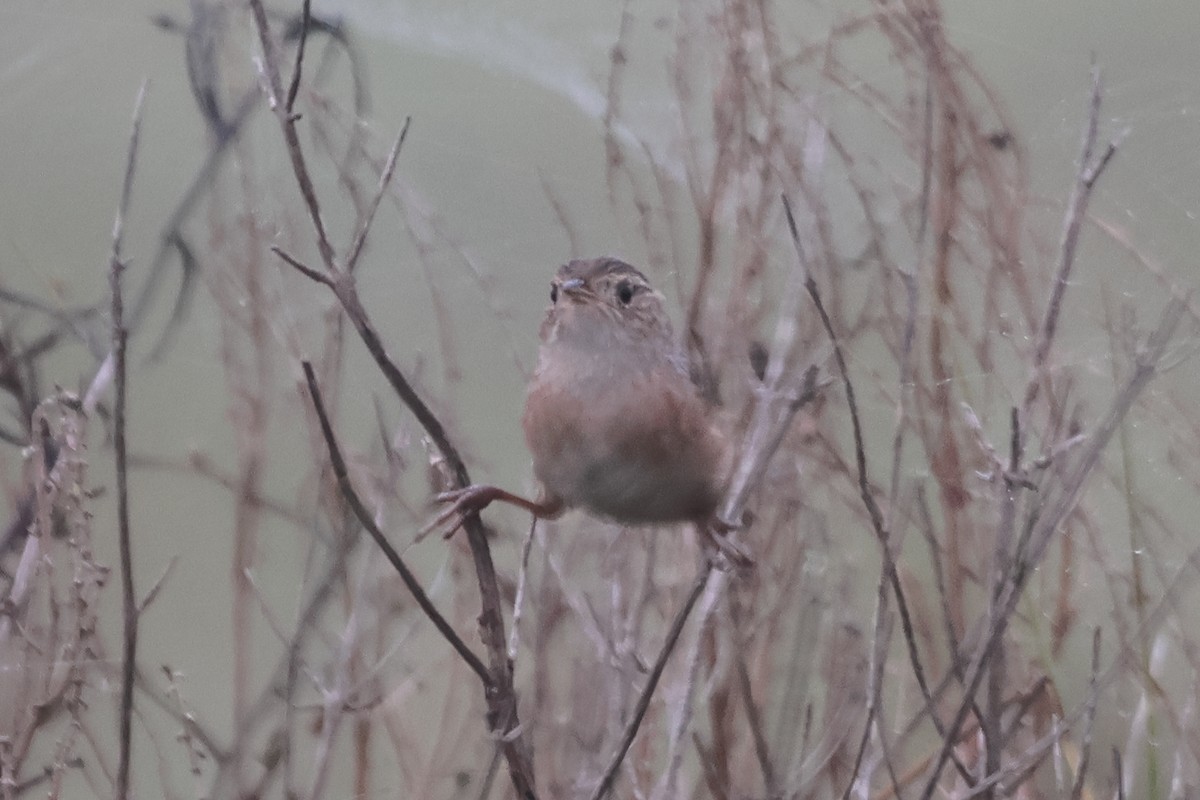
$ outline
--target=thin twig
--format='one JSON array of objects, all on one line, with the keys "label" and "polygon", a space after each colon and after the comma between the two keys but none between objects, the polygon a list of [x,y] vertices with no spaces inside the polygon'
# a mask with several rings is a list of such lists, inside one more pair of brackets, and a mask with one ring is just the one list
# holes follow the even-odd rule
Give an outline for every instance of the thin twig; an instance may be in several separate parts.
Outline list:
[{"label": "thin twig", "polygon": [[352,272],[360,256],[376,213],[382,199],[390,185],[396,166],[399,153],[406,139],[412,119],[410,115],[405,121],[391,149],[379,179],[376,192],[361,219],[355,237],[346,257],[344,267],[348,273]]},{"label": "thin twig", "polygon": [[1070,471],[1062,478],[1061,483],[1044,492],[1028,523],[1018,548],[1018,559],[1000,596],[989,611],[983,640],[965,672],[963,698],[951,722],[922,794],[922,800],[929,800],[936,790],[941,770],[952,756],[954,744],[971,708],[984,673],[984,668],[992,657],[996,643],[1004,634],[1026,583],[1043,556],[1053,535],[1076,506],[1085,484],[1120,422],[1128,412],[1136,398],[1158,371],[1160,362],[1181,318],[1185,305],[1183,298],[1176,297],[1169,302],[1161,315],[1161,320],[1136,357],[1134,372],[1115,397]]},{"label": "thin twig", "polygon": [[[746,642],[743,638],[736,647],[735,662],[739,687],[746,709],[747,719],[753,740],[756,758],[762,773],[765,795],[770,798],[778,796],[778,783],[763,728],[761,715],[754,699],[746,658]],[[728,605],[734,635],[740,638],[746,629],[740,613],[739,605],[735,600]]]},{"label": "thin twig", "polygon": [[[1001,733],[1005,689],[1007,684],[1006,653],[1005,642],[1001,638],[996,644],[988,670],[985,712],[980,719],[985,745],[985,774],[993,774],[1000,769],[1003,745]],[[996,481],[1001,495],[999,522],[996,529],[993,556],[992,579],[989,602],[996,603],[1011,572],[1012,540],[1019,482],[1006,478]],[[1018,476],[1022,457],[1022,433],[1019,409],[1014,406],[1010,412],[1010,443],[1008,464],[1002,467],[1005,476]],[[990,792],[983,795],[988,798],[993,797]]]},{"label": "thin twig", "polygon": [[[473,512],[465,517],[463,524],[473,559],[481,598],[481,612],[478,618],[482,640],[487,651],[491,677],[485,697],[488,703],[488,720],[490,728],[500,736],[517,793],[522,799],[535,796],[531,761],[521,734],[513,678],[513,666],[508,660],[501,598],[493,561],[482,522],[478,514]],[[417,419],[440,452],[460,488],[472,484],[465,463],[451,442],[443,424],[415,391],[391,358],[363,307],[348,273],[341,273],[330,285],[367,349],[396,393]]]},{"label": "thin twig", "polygon": [[375,523],[370,512],[356,493],[350,481],[346,464],[337,443],[317,384],[314,370],[309,362],[305,360],[302,364],[307,384],[329,453],[334,474],[343,495],[359,522],[363,525],[397,572],[418,604],[444,637],[478,676],[488,691],[492,689],[491,676],[484,664],[468,647],[432,603],[415,577]]},{"label": "thin twig", "polygon": [[527,582],[529,559],[538,520],[534,515],[531,521],[529,530],[522,548],[520,564],[515,595],[513,603],[512,622],[508,646],[508,658],[515,663],[520,640],[519,625],[521,621]]},{"label": "thin twig", "polygon": [[716,766],[719,757],[713,752],[711,748],[705,747],[698,734],[693,731],[691,739],[699,758],[700,767],[703,773],[706,787],[715,800],[729,800],[727,788],[721,777],[717,772]]},{"label": "thin twig", "polygon": [[955,656],[952,661],[952,670],[960,673],[960,662],[957,656],[960,650],[959,641],[948,608],[948,596],[942,561],[942,553],[937,540],[934,524],[923,484],[919,483],[916,488],[917,505],[920,521],[919,527],[925,539],[930,552],[930,561],[939,603],[948,651]]},{"label": "thin twig", "polygon": [[284,261],[310,279],[334,289],[333,279],[329,275],[312,269],[278,246],[272,245],[270,250]]},{"label": "thin twig", "polygon": [[678,795],[677,786],[683,759],[687,730],[690,725],[694,705],[692,701],[696,687],[700,679],[700,664],[707,632],[710,628],[716,611],[729,583],[730,573],[722,570],[708,582],[701,601],[696,635],[692,640],[686,661],[686,668],[681,699],[676,703],[675,716],[669,735],[666,758],[667,764],[666,771],[660,782],[659,796],[674,797]]},{"label": "thin twig", "polygon": [[[891,537],[885,525],[884,516],[872,492],[869,480],[862,427],[854,389],[840,342],[825,306],[818,287],[808,266],[788,197],[784,195],[782,199],[790,232],[804,278],[804,286],[818,312],[823,328],[833,347],[835,359],[846,395],[854,442],[858,484],[860,497],[869,514],[873,530],[880,545],[884,571],[897,602],[897,606],[913,672],[926,704],[925,708],[939,733],[943,733],[942,724],[936,713],[931,693],[917,647],[915,628],[899,578],[892,550]],[[971,775],[955,756],[955,764],[964,780],[971,781]]]},{"label": "thin twig", "polygon": [[294,108],[301,81],[302,68],[311,21],[311,0],[303,0],[301,14],[301,27],[297,44],[296,56],[289,88],[285,105],[285,111],[290,118],[294,116]]},{"label": "thin twig", "polygon": [[609,794],[618,771],[639,729],[667,661],[679,639],[683,628],[694,606],[704,589],[712,572],[712,563],[706,563],[697,576],[683,606],[677,614],[635,707],[633,715],[626,726],[619,746],[610,761],[598,786],[591,796],[591,800],[600,800]]},{"label": "thin twig", "polygon": [[481,783],[478,796],[478,800],[486,800],[490,796],[495,777],[498,771],[500,761],[501,751],[499,747],[495,747],[492,756],[489,761],[488,768],[485,774],[484,779]]},{"label": "thin twig", "polygon": [[1100,157],[1093,161],[1092,157],[1098,136],[1099,120],[1103,87],[1099,67],[1093,66],[1088,118],[1085,124],[1077,173],[1064,218],[1058,253],[1058,261],[1049,299],[1034,349],[1033,374],[1027,387],[1022,409],[1026,413],[1038,393],[1045,363],[1056,334],[1064,296],[1075,260],[1078,240],[1093,188],[1114,155],[1124,134],[1112,140]]},{"label": "thin twig", "polygon": [[112,252],[109,268],[111,299],[112,349],[114,356],[114,448],[116,468],[118,530],[121,571],[123,622],[122,674],[119,731],[119,756],[116,780],[115,797],[122,800],[129,797],[129,779],[131,760],[131,733],[136,660],[138,611],[134,584],[128,497],[126,427],[126,354],[127,332],[124,326],[121,276],[124,269],[121,253],[124,219],[129,209],[143,109],[148,81],[143,81],[135,102],[125,175],[117,214],[114,222]]},{"label": "thin twig", "polygon": [[568,241],[569,252],[574,259],[584,256],[581,240],[575,225],[571,221],[564,201],[557,193],[543,170],[539,169],[538,174],[543,193]]},{"label": "thin twig", "polygon": [[839,338],[836,334],[804,254],[794,216],[788,199],[785,194],[782,199],[790,232],[804,275],[804,287],[812,299],[834,351],[834,356],[847,398],[847,403],[850,413],[854,442],[859,492],[871,518],[873,529],[886,548],[887,544],[883,515],[871,490],[867,469],[864,441],[855,393]]},{"label": "thin twig", "polygon": [[1097,682],[1099,667],[1100,646],[1101,634],[1098,626],[1093,633],[1091,678],[1084,721],[1084,728],[1081,749],[1081,754],[1071,795],[1071,800],[1080,800],[1082,793],[1090,757],[1093,724],[1096,712],[1098,691]]},{"label": "thin twig", "polygon": [[[895,432],[893,437],[891,475],[888,499],[890,514],[894,514],[900,492],[900,477],[905,433],[908,423],[908,401],[914,365],[912,355],[915,341],[919,290],[916,274],[924,251],[924,243],[929,214],[932,174],[933,144],[932,140],[933,112],[932,79],[927,65],[925,73],[924,116],[922,143],[922,179],[919,204],[919,221],[914,243],[917,252],[914,266],[910,269],[897,266],[896,271],[905,289],[906,310],[900,351]],[[887,519],[889,529],[894,525],[894,519]]]},{"label": "thin twig", "polygon": [[877,587],[874,628],[867,715],[853,765],[842,796],[842,800],[849,800],[854,790],[869,741],[872,727],[876,725],[878,711],[881,705],[884,670],[892,630],[891,619],[888,606],[888,593],[887,570],[882,570]]},{"label": "thin twig", "polygon": [[255,20],[263,53],[263,67],[267,81],[270,105],[279,120],[290,160],[312,223],[317,236],[317,246],[324,264],[332,273],[337,270],[334,251],[321,216],[318,199],[303,153],[296,129],[296,118],[285,105],[276,49],[276,44],[270,30],[266,12],[260,0],[249,0]]}]

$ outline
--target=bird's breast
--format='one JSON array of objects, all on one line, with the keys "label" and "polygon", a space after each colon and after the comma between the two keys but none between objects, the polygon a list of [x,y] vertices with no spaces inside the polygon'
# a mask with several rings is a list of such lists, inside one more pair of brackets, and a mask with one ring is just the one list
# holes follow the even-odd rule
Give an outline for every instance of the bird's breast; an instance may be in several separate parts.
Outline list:
[{"label": "bird's breast", "polygon": [[544,360],[529,389],[523,423],[536,474],[547,490],[570,505],[581,506],[597,514],[631,524],[695,519],[712,513],[724,488],[728,449],[725,438],[713,421],[713,414],[686,378],[669,364],[645,370],[623,369],[619,363],[582,369],[579,363],[560,364]]}]

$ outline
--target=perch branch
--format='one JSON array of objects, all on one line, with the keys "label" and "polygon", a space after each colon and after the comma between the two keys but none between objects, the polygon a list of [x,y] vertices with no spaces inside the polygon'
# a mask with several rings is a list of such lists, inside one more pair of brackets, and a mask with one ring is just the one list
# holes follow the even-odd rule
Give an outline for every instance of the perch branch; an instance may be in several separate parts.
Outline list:
[{"label": "perch branch", "polygon": [[[270,104],[278,118],[294,173],[317,237],[317,244],[326,274],[319,277],[317,272],[292,259],[285,259],[308,277],[330,286],[380,370],[444,457],[460,488],[472,483],[463,460],[440,422],[393,362],[367,314],[356,291],[350,260],[340,267],[322,220],[319,203],[296,130],[297,118],[280,101],[283,90],[276,47],[261,0],[249,0],[263,51],[263,67]],[[521,730],[513,681],[513,666],[507,657],[503,615],[498,582],[482,522],[477,513],[468,515],[464,523],[481,594],[480,633],[488,655],[488,679],[484,682],[490,731],[499,736],[517,795],[524,800],[535,797],[532,758]],[[377,192],[383,194],[407,130],[407,122],[395,145]],[[357,240],[365,240],[378,198],[361,223]],[[362,246],[360,241],[350,255],[356,259]]]}]

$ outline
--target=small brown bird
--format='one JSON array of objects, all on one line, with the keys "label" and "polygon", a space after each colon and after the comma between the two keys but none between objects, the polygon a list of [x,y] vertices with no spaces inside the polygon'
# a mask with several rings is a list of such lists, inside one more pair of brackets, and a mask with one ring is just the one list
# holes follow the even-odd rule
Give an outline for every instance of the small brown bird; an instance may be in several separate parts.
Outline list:
[{"label": "small brown bird", "polygon": [[454,503],[433,524],[440,524],[457,514],[456,530],[463,516],[499,499],[519,506],[542,518],[556,518],[567,508],[580,507],[600,517],[630,525],[691,521],[712,533],[726,528],[716,519],[731,467],[731,448],[712,408],[689,377],[687,358],[676,341],[661,296],[638,270],[615,257],[571,261],[559,269],[550,286],[550,305],[540,329],[541,343],[537,367],[528,389],[522,423],[535,474],[544,489],[538,501],[530,501],[492,486],[477,485],[438,496],[441,501]]}]

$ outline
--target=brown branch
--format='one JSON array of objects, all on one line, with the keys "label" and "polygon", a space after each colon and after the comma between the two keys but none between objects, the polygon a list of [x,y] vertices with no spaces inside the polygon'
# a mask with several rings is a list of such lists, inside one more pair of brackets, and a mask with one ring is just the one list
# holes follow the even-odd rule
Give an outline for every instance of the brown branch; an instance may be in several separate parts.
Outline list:
[{"label": "brown branch", "polygon": [[305,160],[296,129],[296,119],[281,99],[283,91],[275,43],[270,31],[266,13],[261,0],[249,0],[255,20],[263,53],[263,66],[267,80],[268,100],[280,123],[289,158],[317,237],[318,248],[324,265],[333,273],[337,270],[334,249],[330,242],[322,219],[314,185]]},{"label": "brown branch", "polygon": [[791,236],[804,273],[804,287],[812,299],[824,329],[833,347],[835,359],[847,398],[854,440],[858,485],[861,498],[869,513],[874,531],[884,547],[888,545],[882,512],[871,490],[867,469],[864,441],[854,388],[850,378],[841,343],[833,327],[819,290],[807,265],[794,216],[788,199],[785,194],[782,199]]},{"label": "brown branch", "polygon": [[115,791],[116,800],[124,800],[129,797],[133,695],[136,661],[138,611],[134,585],[128,498],[126,426],[126,355],[127,331],[124,326],[121,276],[124,270],[121,253],[124,219],[129,209],[143,109],[148,83],[144,80],[135,102],[124,181],[113,229],[113,240],[109,271],[111,298],[111,343],[114,366],[114,446],[117,492],[118,540],[120,554],[123,621],[122,673],[119,728],[119,754]]},{"label": "brown branch", "polygon": [[483,683],[486,691],[490,693],[493,689],[492,678],[484,664],[470,649],[436,608],[412,572],[375,523],[372,516],[352,486],[345,461],[337,444],[321,395],[311,363],[305,360],[302,365],[307,385],[329,453],[332,468],[342,494],[353,512],[399,575],[422,610]]},{"label": "brown branch", "polygon": [[[285,259],[308,277],[330,286],[380,370],[444,457],[460,488],[471,484],[466,465],[441,424],[393,362],[364,309],[355,287],[350,261],[340,268],[322,220],[318,200],[296,130],[296,117],[281,104],[282,86],[274,41],[261,0],[249,0],[263,51],[263,61],[271,107],[276,112],[297,182],[316,233],[319,252],[327,274],[322,276],[293,259]],[[513,667],[507,657],[501,599],[493,562],[481,519],[476,512],[465,519],[464,524],[480,590],[482,609],[478,620],[489,663],[484,682],[488,725],[492,732],[499,735],[517,795],[523,799],[536,797],[531,755],[520,728],[515,691],[513,687]],[[361,224],[358,239],[365,241],[378,199]],[[381,178],[379,195],[385,190],[390,173],[387,166]],[[397,157],[404,136],[403,130],[392,150]],[[361,240],[350,254],[355,258],[362,247]],[[394,157],[389,160],[389,167],[394,168]],[[376,543],[385,541],[380,533]]]},{"label": "brown branch", "polygon": [[925,540],[930,553],[930,561],[941,612],[941,618],[949,651],[952,655],[951,671],[959,674],[961,679],[961,665],[957,655],[960,650],[959,642],[950,613],[946,582],[942,562],[942,553],[936,538],[936,532],[924,486],[919,483],[916,488],[917,506],[920,522],[919,528]]},{"label": "brown branch", "polygon": [[[513,668],[507,657],[501,597],[490,550],[479,513],[471,513],[465,517],[463,525],[472,554],[481,595],[480,634],[488,654],[491,679],[486,698],[488,705],[488,720],[491,730],[501,736],[512,779],[521,798],[535,797],[532,766],[520,732],[513,678]],[[450,441],[443,425],[419,396],[393,362],[359,300],[351,275],[342,272],[335,281],[333,289],[364,344],[393,389],[414,415],[443,456],[460,488],[471,485],[469,474],[460,454]]]},{"label": "brown branch", "polygon": [[311,0],[303,0],[301,15],[301,27],[299,35],[294,66],[285,104],[285,110],[289,118],[294,116],[294,107],[301,81],[302,68],[311,20]]}]

